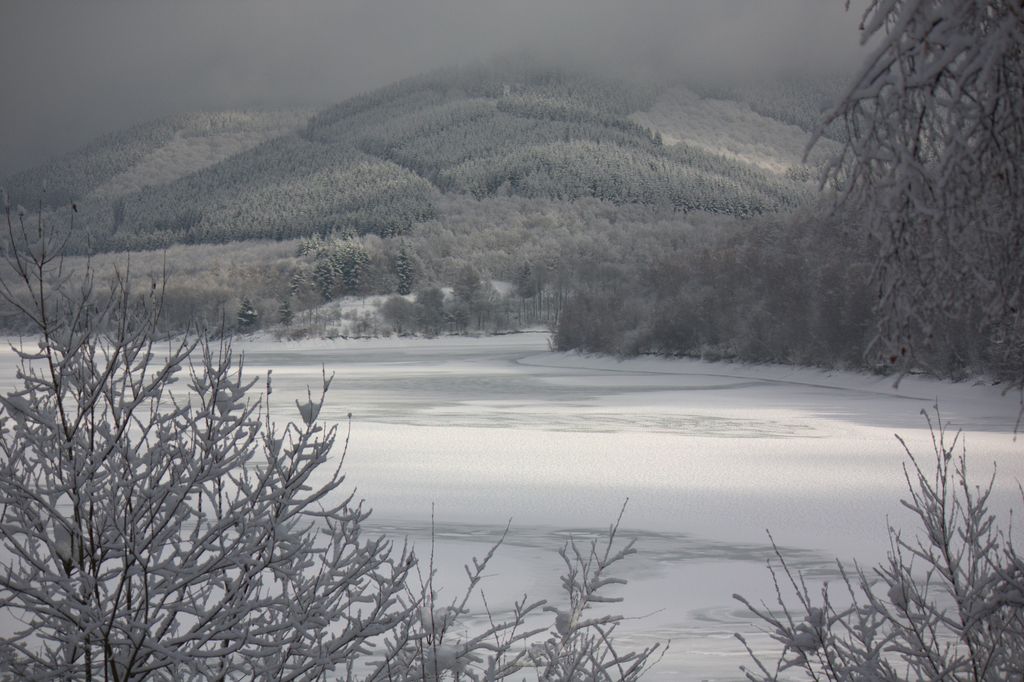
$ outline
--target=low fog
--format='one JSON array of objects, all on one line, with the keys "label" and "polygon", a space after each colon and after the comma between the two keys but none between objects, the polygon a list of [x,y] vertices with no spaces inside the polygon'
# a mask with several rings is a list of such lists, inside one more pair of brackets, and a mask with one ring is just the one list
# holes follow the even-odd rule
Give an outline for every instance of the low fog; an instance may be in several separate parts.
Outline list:
[{"label": "low fog", "polygon": [[0,178],[86,143],[97,135],[165,114],[185,111],[248,108],[319,107],[434,67],[482,59],[498,52],[528,50],[608,70],[671,79],[695,70],[749,73],[757,69],[842,69],[856,61],[858,13],[844,11],[842,0],[634,0],[628,3],[614,0],[428,0],[322,0],[130,1],[14,0],[0,8],[0,82],[5,104],[0,110]]}]

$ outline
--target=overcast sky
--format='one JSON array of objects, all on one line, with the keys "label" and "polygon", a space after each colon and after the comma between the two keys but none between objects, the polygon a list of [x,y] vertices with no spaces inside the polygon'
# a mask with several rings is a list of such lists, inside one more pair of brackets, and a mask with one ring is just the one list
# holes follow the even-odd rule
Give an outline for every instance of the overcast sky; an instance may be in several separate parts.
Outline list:
[{"label": "overcast sky", "polygon": [[172,112],[248,107],[321,106],[436,66],[481,59],[497,52],[526,49],[565,53],[577,61],[655,70],[663,76],[702,64],[728,65],[739,70],[801,64],[834,68],[857,60],[857,15],[844,13],[842,0],[0,0],[0,177],[77,147],[100,134]]}]

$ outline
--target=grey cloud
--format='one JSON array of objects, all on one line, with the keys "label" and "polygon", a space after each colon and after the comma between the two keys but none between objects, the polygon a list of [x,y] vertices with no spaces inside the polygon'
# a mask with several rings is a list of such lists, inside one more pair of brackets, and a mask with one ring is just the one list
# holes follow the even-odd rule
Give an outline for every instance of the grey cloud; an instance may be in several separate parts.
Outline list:
[{"label": "grey cloud", "polygon": [[7,0],[0,9],[0,84],[5,106],[0,107],[0,177],[81,144],[99,134],[171,112],[257,106],[321,106],[433,67],[486,57],[495,52],[522,49],[543,51],[611,69],[656,71],[661,78],[692,69],[718,68],[743,71],[766,66],[810,64],[836,66],[856,57],[856,14],[845,14],[840,0],[112,0]]}]

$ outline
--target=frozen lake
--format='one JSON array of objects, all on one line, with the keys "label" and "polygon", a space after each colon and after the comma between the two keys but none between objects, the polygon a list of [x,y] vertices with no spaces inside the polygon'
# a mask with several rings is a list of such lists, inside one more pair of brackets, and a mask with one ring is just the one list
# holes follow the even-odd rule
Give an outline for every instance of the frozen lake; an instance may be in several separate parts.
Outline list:
[{"label": "frozen lake", "polygon": [[[524,593],[560,604],[558,547],[570,536],[585,540],[606,529],[628,497],[622,536],[636,539],[639,554],[626,560],[618,574],[631,582],[617,592],[624,597],[622,639],[626,645],[672,640],[668,653],[649,680],[739,680],[747,657],[732,633],[744,632],[757,649],[771,645],[731,596],[736,591],[754,599],[770,597],[768,528],[796,565],[818,580],[835,576],[833,557],[872,563],[884,557],[886,524],[907,521],[898,503],[904,489],[899,432],[927,465],[930,437],[922,412],[939,400],[943,416],[964,431],[970,459],[980,481],[998,464],[996,505],[1020,501],[1015,482],[1024,478],[1024,444],[1012,438],[1021,399],[987,385],[951,384],[910,376],[895,390],[891,379],[816,370],[644,358],[623,361],[549,352],[546,334],[528,333],[496,337],[281,343],[259,340],[236,343],[252,376],[273,369],[272,416],[280,422],[299,418],[293,402],[320,381],[321,366],[337,375],[321,418],[342,423],[353,413],[346,485],[374,509],[370,528],[415,543],[422,558],[430,554],[432,508],[434,516],[434,553],[444,597],[454,597],[465,582],[461,565],[485,553],[511,519],[512,529],[483,583],[489,605],[499,611]],[[11,385],[14,359],[6,346],[0,352],[3,388]],[[484,617],[478,607],[469,622]]]},{"label": "frozen lake", "polygon": [[[895,390],[891,379],[816,370],[644,358],[623,361],[549,352],[545,334],[531,333],[497,337],[284,343],[250,342],[239,345],[252,372],[273,368],[273,410],[279,420],[296,418],[293,400],[318,381],[322,366],[337,376],[321,418],[342,421],[352,412],[352,436],[346,463],[348,481],[374,509],[374,526],[398,538],[409,537],[425,556],[429,547],[431,507],[435,513],[436,561],[448,596],[463,584],[462,564],[485,551],[511,518],[512,531],[484,585],[491,605],[525,594],[558,600],[559,546],[569,535],[586,538],[607,527],[628,497],[624,536],[637,538],[639,554],[626,562],[623,613],[635,617],[622,630],[636,641],[671,640],[670,651],[650,679],[743,679],[737,667],[748,661],[733,632],[757,633],[732,593],[769,598],[767,528],[800,566],[818,578],[833,576],[833,557],[874,562],[885,556],[887,518],[901,524],[902,451],[894,436],[897,431],[926,462],[930,438],[922,412],[939,400],[943,416],[963,431],[979,481],[999,462],[998,501],[1005,505],[1017,496],[1016,481],[1024,477],[1024,445],[1012,439],[1020,397],[986,385],[952,384],[910,376]],[[753,634],[757,647],[769,641]]]}]

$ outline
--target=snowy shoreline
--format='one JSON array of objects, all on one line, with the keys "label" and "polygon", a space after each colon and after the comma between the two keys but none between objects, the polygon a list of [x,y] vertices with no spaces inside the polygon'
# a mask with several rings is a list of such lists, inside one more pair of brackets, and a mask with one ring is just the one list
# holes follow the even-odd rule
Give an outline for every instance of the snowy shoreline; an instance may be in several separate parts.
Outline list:
[{"label": "snowy shoreline", "polygon": [[[1013,410],[1022,407],[1022,393],[982,375],[957,382],[924,374],[886,375],[848,369],[831,369],[809,366],[647,355],[628,357],[551,350],[551,334],[545,330],[528,330],[482,335],[448,335],[432,337],[411,335],[350,338],[310,338],[298,340],[276,339],[267,332],[234,339],[233,348],[239,352],[276,353],[288,352],[335,351],[343,356],[353,352],[384,350],[448,353],[469,350],[484,352],[495,351],[525,353],[516,363],[524,367],[572,369],[581,371],[618,372],[701,377],[717,380],[753,380],[882,395],[922,402],[921,409],[930,409],[941,394],[945,398],[967,403],[976,403],[979,415],[986,409],[998,414],[985,426],[983,420],[972,420],[973,427],[1013,430],[1016,422]],[[1008,402],[1017,407],[1007,411]]]}]

